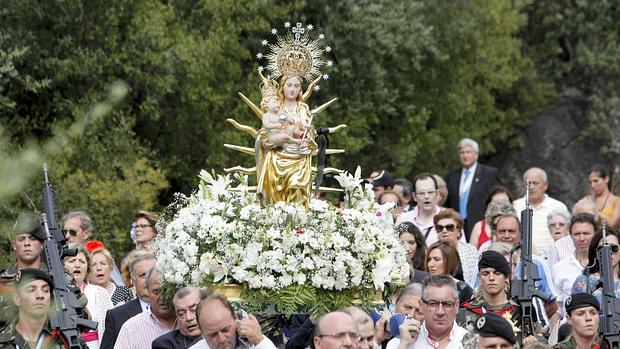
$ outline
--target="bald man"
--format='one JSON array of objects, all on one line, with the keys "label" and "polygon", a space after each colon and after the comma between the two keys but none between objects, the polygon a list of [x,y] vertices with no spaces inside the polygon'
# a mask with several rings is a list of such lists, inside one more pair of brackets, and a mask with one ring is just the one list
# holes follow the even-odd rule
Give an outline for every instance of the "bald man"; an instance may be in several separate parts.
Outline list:
[{"label": "bald man", "polygon": [[358,349],[360,338],[355,319],[350,314],[340,311],[324,314],[318,321],[315,329],[314,342],[315,349]]},{"label": "bald man", "polygon": [[[546,250],[549,246],[553,245],[554,241],[547,226],[547,215],[555,209],[562,209],[568,211],[565,204],[553,198],[549,197],[546,193],[548,186],[548,178],[545,171],[536,167],[532,167],[525,172],[523,176],[524,184],[528,181],[530,182],[529,199],[531,207],[533,211],[532,228],[532,245],[536,249],[535,253]],[[522,212],[525,208],[525,197],[515,200],[513,204],[519,218]]]}]

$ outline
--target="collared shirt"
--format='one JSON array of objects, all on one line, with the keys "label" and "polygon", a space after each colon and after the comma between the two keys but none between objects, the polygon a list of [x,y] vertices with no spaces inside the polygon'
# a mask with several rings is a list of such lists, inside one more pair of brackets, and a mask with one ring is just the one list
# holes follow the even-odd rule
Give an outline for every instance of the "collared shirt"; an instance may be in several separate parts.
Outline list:
[{"label": "collared shirt", "polygon": [[[557,200],[552,198],[545,194],[542,202],[537,208],[531,207],[533,211],[532,224],[532,245],[535,249],[534,253],[541,251],[554,244],[554,240],[551,236],[547,223],[547,215],[552,211],[556,209],[561,209],[568,210],[565,204]],[[521,198],[514,201],[513,205],[519,218],[521,213],[525,208],[525,198]]]},{"label": "collared shirt", "polygon": [[[276,349],[276,347],[271,340],[267,337],[263,335],[263,339],[257,345],[248,347],[238,340],[237,341],[235,349],[243,349],[247,348],[262,349]],[[188,349],[211,349],[205,339],[202,339]]]},{"label": "collared shirt", "polygon": [[574,254],[575,249],[573,241],[571,235],[566,236],[561,238],[554,242],[554,244],[550,246],[547,258],[547,262],[550,268],[558,262]]},{"label": "collared shirt", "polygon": [[142,310],[142,312],[145,312],[149,310],[150,308],[150,303],[143,300],[139,298],[140,303]]},{"label": "collared shirt", "polygon": [[115,344],[114,349],[135,349],[150,348],[153,340],[160,336],[172,331],[176,327],[176,323],[172,328],[167,327],[148,310],[145,312],[139,313],[125,322],[121,328]]},{"label": "collared shirt", "polygon": [[[456,320],[453,323],[452,329],[449,335],[449,342],[445,349],[459,349],[463,348],[462,342],[463,338],[467,333],[467,330],[457,325]],[[421,327],[420,332],[415,342],[409,345],[406,349],[436,349],[430,344],[428,336],[428,331],[424,322]],[[386,349],[394,349],[398,348],[401,339],[396,337],[388,342]]]},{"label": "collared shirt", "polygon": [[[471,185],[473,181],[473,179],[477,166],[477,162],[476,162],[469,168],[462,168],[461,175],[461,180],[459,188],[459,197],[462,197],[465,192],[471,189]],[[464,180],[465,178],[465,172],[468,171],[468,176],[466,180]]]},{"label": "collared shirt", "polygon": [[566,258],[555,264],[552,269],[552,274],[555,288],[559,293],[558,301],[560,305],[561,316],[565,316],[565,310],[564,303],[568,297],[572,294],[572,287],[578,276],[582,274],[584,268],[573,253],[573,255]]}]

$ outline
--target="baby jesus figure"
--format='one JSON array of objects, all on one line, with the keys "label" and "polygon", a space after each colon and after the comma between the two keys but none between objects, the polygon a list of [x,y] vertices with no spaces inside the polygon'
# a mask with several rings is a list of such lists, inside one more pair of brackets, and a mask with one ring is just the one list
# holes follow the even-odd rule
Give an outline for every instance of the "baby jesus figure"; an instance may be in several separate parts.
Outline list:
[{"label": "baby jesus figure", "polygon": [[302,143],[303,133],[304,133],[294,122],[290,122],[284,114],[279,114],[280,106],[276,95],[266,96],[261,103],[261,107],[266,111],[262,117],[262,126],[267,132],[267,138],[268,146],[273,147],[280,147],[286,144],[293,144],[298,145]]}]

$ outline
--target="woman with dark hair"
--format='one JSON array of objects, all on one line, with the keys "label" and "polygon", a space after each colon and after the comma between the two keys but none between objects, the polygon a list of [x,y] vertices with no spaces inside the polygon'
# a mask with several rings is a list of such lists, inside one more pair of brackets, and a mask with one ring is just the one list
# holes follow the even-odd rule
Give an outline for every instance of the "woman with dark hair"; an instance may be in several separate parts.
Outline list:
[{"label": "woman with dark hair", "polygon": [[459,295],[459,302],[463,303],[471,298],[473,294],[473,290],[465,281],[458,280],[454,277],[460,264],[459,256],[454,242],[446,240],[440,240],[430,245],[426,255],[426,261],[425,270],[432,275],[448,275],[452,277],[457,284],[457,287]]},{"label": "woman with dark hair", "polygon": [[610,179],[609,170],[604,165],[596,164],[587,172],[587,177],[592,193],[585,196],[584,198],[595,202],[601,217],[606,220],[608,226],[616,227],[619,222],[620,224],[620,198],[610,192]]},{"label": "woman with dark hair", "polygon": [[489,205],[494,202],[505,201],[512,204],[513,198],[509,190],[505,187],[501,185],[495,185],[489,189],[484,206],[485,214],[485,218],[477,222],[472,229],[472,231],[469,242],[471,244],[478,249],[487,241],[489,241],[491,237],[491,224],[492,220],[489,220]]},{"label": "woman with dark hair", "polygon": [[[602,302],[602,290],[598,285],[600,277],[600,267],[597,258],[597,249],[603,244],[602,237],[602,231],[598,231],[595,235],[590,244],[588,254],[588,258],[589,262],[582,275],[578,276],[573,285],[572,289],[572,293],[586,292],[595,295],[600,302]],[[615,296],[620,298],[620,253],[619,249],[620,243],[620,235],[615,229],[607,229],[606,234],[606,242],[611,247],[612,253],[611,257],[612,263],[612,268],[614,283]]]},{"label": "woman with dark hair", "polygon": [[410,267],[410,282],[421,282],[429,274],[424,271],[425,267],[425,261],[426,249],[425,240],[419,229],[412,222],[403,222],[396,227],[396,231],[398,232],[401,243],[405,249],[407,261]]}]

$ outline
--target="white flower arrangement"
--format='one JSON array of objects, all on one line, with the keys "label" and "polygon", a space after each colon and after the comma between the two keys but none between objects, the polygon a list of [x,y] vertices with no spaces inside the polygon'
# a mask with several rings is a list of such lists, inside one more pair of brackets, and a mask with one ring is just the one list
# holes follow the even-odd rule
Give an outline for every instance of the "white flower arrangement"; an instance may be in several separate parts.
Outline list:
[{"label": "white flower arrangement", "polygon": [[345,173],[336,177],[346,190],[346,208],[341,210],[319,200],[312,200],[307,208],[300,204],[286,204],[282,202],[266,207],[260,207],[256,194],[248,191],[247,176],[237,175],[235,188],[229,175],[214,177],[204,170],[200,174],[199,191],[184,199],[185,203],[165,225],[164,232],[158,236],[154,244],[158,260],[157,265],[164,282],[179,287],[190,285],[209,286],[214,283],[229,283],[246,285],[251,289],[279,290],[294,285],[310,285],[317,289],[340,291],[353,288],[368,287],[383,290],[386,283],[400,283],[409,273],[404,250],[395,234],[389,210],[375,203],[371,189],[361,187],[359,167],[355,177]]}]

